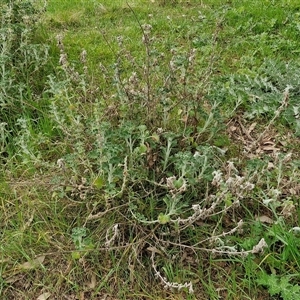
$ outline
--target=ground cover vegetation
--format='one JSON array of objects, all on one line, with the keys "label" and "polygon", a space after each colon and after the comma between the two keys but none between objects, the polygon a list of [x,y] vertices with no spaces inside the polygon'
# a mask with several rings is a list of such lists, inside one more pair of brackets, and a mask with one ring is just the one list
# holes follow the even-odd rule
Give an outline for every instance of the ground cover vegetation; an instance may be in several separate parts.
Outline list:
[{"label": "ground cover vegetation", "polygon": [[34,1],[2,0],[0,4],[1,13],[0,46],[1,73],[0,80],[0,206],[0,291],[1,299],[296,299],[300,296],[299,182],[300,88],[300,4],[298,0],[283,1],[253,0],[242,1],[194,0],[130,0],[94,1],[65,0]]}]

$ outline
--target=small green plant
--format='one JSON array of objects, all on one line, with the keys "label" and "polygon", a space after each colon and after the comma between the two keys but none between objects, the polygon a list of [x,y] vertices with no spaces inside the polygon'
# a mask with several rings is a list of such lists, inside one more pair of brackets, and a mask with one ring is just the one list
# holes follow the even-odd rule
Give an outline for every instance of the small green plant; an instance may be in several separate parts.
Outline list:
[{"label": "small green plant", "polygon": [[83,253],[85,249],[86,251],[93,248],[93,244],[92,244],[90,239],[88,238],[87,237],[87,229],[84,227],[76,227],[72,229],[72,232],[71,237],[73,242],[76,249],[77,250],[72,252],[72,257],[73,259],[77,259],[81,258]]},{"label": "small green plant", "polygon": [[283,300],[291,300],[298,299],[300,296],[300,286],[296,284],[293,284],[289,281],[291,281],[291,276],[277,276],[273,274],[270,275],[265,273],[261,273],[258,278],[257,281],[258,284],[267,287],[268,290],[271,296],[279,295],[281,296]]}]

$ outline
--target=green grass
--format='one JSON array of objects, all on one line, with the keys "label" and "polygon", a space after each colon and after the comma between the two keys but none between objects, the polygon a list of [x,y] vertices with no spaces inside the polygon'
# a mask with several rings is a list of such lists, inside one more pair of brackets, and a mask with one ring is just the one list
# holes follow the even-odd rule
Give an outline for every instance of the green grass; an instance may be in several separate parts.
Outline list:
[{"label": "green grass", "polygon": [[0,95],[0,210],[0,291],[1,299],[246,299],[297,299],[299,295],[299,135],[300,131],[299,112],[299,32],[300,28],[299,1],[267,1],[165,0],[99,1],[49,0],[45,11],[37,13],[29,3],[16,0],[12,18],[7,11],[1,25],[2,33]]}]

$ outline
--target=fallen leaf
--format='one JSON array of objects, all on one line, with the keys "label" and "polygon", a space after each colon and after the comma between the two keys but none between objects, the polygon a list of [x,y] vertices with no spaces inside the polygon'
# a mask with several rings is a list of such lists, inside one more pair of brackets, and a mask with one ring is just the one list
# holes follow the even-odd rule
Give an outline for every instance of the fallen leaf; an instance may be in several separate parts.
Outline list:
[{"label": "fallen leaf", "polygon": [[79,300],[84,300],[85,299],[85,295],[84,292],[80,292]]},{"label": "fallen leaf", "polygon": [[91,276],[91,280],[87,285],[87,286],[89,289],[93,289],[95,288],[97,283],[96,276],[93,272]]},{"label": "fallen leaf", "polygon": [[262,142],[263,145],[273,145],[274,147],[275,143],[272,141],[270,140],[272,139],[264,139]]},{"label": "fallen leaf", "polygon": [[42,294],[35,300],[47,300],[51,295],[51,293],[47,292]]},{"label": "fallen leaf", "polygon": [[248,130],[248,131],[249,136],[252,131],[253,131],[257,124],[255,121],[254,123],[252,123]]},{"label": "fallen leaf", "polygon": [[5,278],[5,282],[8,284],[12,284],[11,285],[20,280],[20,276],[18,275],[13,276],[6,279],[6,277],[4,274],[3,278]]},{"label": "fallen leaf", "polygon": [[263,151],[277,151],[281,149],[277,148],[276,149],[276,144],[273,142],[269,140],[266,140],[262,142],[261,147]]},{"label": "fallen leaf", "polygon": [[147,250],[151,252],[153,252],[157,254],[163,255],[163,254],[160,250],[155,247],[148,247]]},{"label": "fallen leaf", "polygon": [[274,222],[272,219],[265,215],[261,216],[260,216],[255,219],[259,221],[260,221],[260,222],[269,224],[273,224]]},{"label": "fallen leaf", "polygon": [[186,115],[182,117],[181,120],[182,121],[185,123],[187,123],[188,119],[188,115]]},{"label": "fallen leaf", "polygon": [[293,188],[291,188],[288,190],[291,195],[296,195],[296,190]]},{"label": "fallen leaf", "polygon": [[45,256],[40,256],[31,261],[26,262],[20,265],[19,267],[22,269],[28,270],[36,268],[40,266],[43,262],[45,258]]},{"label": "fallen leaf", "polygon": [[237,127],[233,125],[229,127],[229,129],[231,132],[235,132],[237,129]]}]

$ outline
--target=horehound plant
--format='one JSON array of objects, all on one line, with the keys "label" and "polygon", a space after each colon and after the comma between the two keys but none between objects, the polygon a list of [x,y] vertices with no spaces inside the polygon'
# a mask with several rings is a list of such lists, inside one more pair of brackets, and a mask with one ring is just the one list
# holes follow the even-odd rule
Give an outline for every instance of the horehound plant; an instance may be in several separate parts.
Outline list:
[{"label": "horehound plant", "polygon": [[[118,251],[125,249],[123,258],[128,257],[128,266],[133,269],[136,264],[151,267],[154,274],[166,288],[187,290],[191,294],[194,290],[192,281],[175,281],[162,274],[163,257],[174,258],[187,249],[195,253],[203,251],[216,255],[239,256],[260,254],[267,245],[262,236],[246,250],[239,244],[234,244],[231,239],[234,235],[240,235],[244,228],[243,220],[236,217],[235,212],[242,209],[241,205],[254,193],[259,176],[254,172],[240,171],[232,160],[227,161],[226,149],[217,147],[209,143],[218,129],[221,119],[217,119],[219,103],[214,100],[210,102],[204,96],[210,88],[209,77],[211,64],[208,70],[194,72],[199,58],[193,47],[186,52],[179,47],[172,48],[169,53],[163,55],[152,34],[153,27],[149,24],[140,24],[146,58],[136,58],[125,48],[126,40],[120,36],[116,39],[118,49],[116,62],[112,68],[101,63],[103,78],[112,90],[99,92],[88,82],[87,53],[84,49],[80,56],[83,73],[77,72],[75,67],[71,65],[65,52],[62,37],[58,36],[58,46],[61,52],[59,62],[61,66],[63,81],[49,76],[49,94],[52,98],[51,115],[63,135],[67,150],[58,161],[58,166],[61,170],[61,180],[54,197],[65,197],[84,206],[87,213],[83,228],[114,212],[120,215],[104,229],[99,249],[109,251]],[[230,228],[220,230],[222,218],[232,214],[232,222]],[[202,229],[202,224],[210,223],[209,230]],[[74,95],[81,100],[74,103]],[[200,77],[204,80],[197,84]]]},{"label": "horehound plant", "polygon": [[[121,108],[109,108],[117,118],[118,127],[114,122],[107,122],[106,110],[100,102],[93,103],[93,109],[84,115],[80,111],[85,105],[73,106],[69,88],[86,102],[87,98],[81,89],[92,91],[87,84],[85,74],[80,74],[69,63],[65,54],[62,40],[59,36],[58,43],[61,52],[60,63],[66,77],[64,85],[59,84],[54,77],[49,78],[49,92],[53,98],[51,106],[51,116],[64,136],[68,152],[57,161],[57,165],[61,170],[61,181],[52,197],[67,197],[73,201],[87,201],[86,206],[89,212],[83,227],[102,218],[105,214],[120,211],[126,220],[111,224],[105,235],[104,249],[111,251],[130,247],[133,252],[129,255],[130,265],[138,263],[142,265],[142,248],[152,249],[148,258],[153,272],[161,281],[165,287],[173,289],[185,289],[192,294],[193,290],[192,282],[184,283],[171,281],[160,273],[160,259],[155,262],[158,253],[168,256],[169,248],[180,252],[180,249],[191,249],[195,252],[204,251],[217,255],[238,255],[242,256],[259,253],[267,245],[262,238],[251,250],[243,250],[229,242],[229,237],[240,232],[243,228],[243,220],[236,220],[235,226],[227,231],[219,232],[220,219],[225,215],[239,208],[240,204],[254,189],[254,175],[240,175],[233,162],[229,161],[222,167],[222,162],[225,158],[226,150],[211,145],[206,142],[213,136],[208,130],[215,130],[209,125],[216,124],[215,116],[217,105],[212,106],[213,110],[203,120],[202,127],[196,128],[185,119],[183,125],[179,123],[178,128],[184,131],[180,133],[169,131],[163,126],[153,130],[153,125],[137,124],[131,117],[139,100],[149,109],[159,114],[162,105],[148,106],[149,102],[147,81],[139,81],[135,73],[124,79],[120,75],[120,62],[115,66],[114,81],[117,88],[115,96]],[[186,243],[181,241],[183,236],[198,224],[216,218],[216,224],[209,234],[200,232],[198,241],[191,237]],[[179,58],[175,54],[171,60],[173,81],[179,76],[183,82],[187,80],[184,64],[176,62]],[[180,117],[185,104],[180,97],[169,111],[165,123],[169,123],[175,108]],[[126,231],[138,233],[133,243],[126,235]],[[192,134],[194,129],[196,138],[203,137],[203,141],[199,144],[195,143]],[[178,87],[171,92],[188,94],[183,85],[182,90]],[[86,64],[87,53],[83,51],[81,55],[82,64]],[[190,58],[180,58],[192,62],[195,54],[192,50]],[[130,99],[133,106],[125,107]],[[142,95],[137,95],[134,91],[142,91]],[[200,111],[200,102],[196,108]]]},{"label": "horehound plant", "polygon": [[[34,41],[34,36],[41,13],[41,9],[31,0],[23,1],[15,0],[17,1],[5,1],[0,3],[1,14],[0,27],[0,58],[1,62],[0,73],[0,102],[1,136],[4,137],[3,141],[9,141],[22,130],[17,124],[20,118],[22,123],[27,118],[38,118],[41,114],[40,108],[42,89],[39,82],[35,80],[38,75],[41,81],[46,77],[41,73],[46,69],[45,67],[49,61],[48,46]],[[2,130],[5,124],[6,130]]]}]

